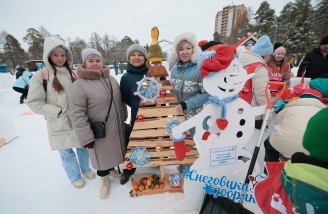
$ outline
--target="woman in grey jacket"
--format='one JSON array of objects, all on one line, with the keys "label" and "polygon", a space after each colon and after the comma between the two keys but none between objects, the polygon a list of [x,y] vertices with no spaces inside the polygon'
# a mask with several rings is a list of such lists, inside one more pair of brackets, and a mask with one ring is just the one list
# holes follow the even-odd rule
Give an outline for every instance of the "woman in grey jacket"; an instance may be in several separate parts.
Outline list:
[{"label": "woman in grey jacket", "polygon": [[[90,156],[93,168],[97,169],[97,175],[101,177],[102,183],[99,195],[101,199],[107,199],[109,195],[109,175],[116,176],[119,174],[113,168],[123,162],[125,153],[125,135],[124,122],[127,117],[127,109],[122,100],[121,94],[118,82],[110,75],[110,71],[108,67],[103,65],[101,53],[96,50],[88,47],[81,52],[83,64],[78,66],[77,73],[78,78],[74,83],[72,87],[69,99],[71,108],[70,112],[73,126],[77,136],[81,145],[87,148]],[[103,138],[95,138],[94,134],[90,126],[90,122],[105,122],[105,128],[106,136]],[[108,121],[106,119],[110,107]]]},{"label": "woman in grey jacket", "polygon": [[193,33],[188,32],[178,35],[175,39],[173,46],[173,51],[168,60],[171,66],[174,66],[172,70],[171,76],[171,80],[173,91],[176,95],[178,99],[180,104],[177,108],[178,113],[184,113],[186,119],[188,119],[201,111],[203,106],[208,100],[209,95],[204,89],[202,83],[203,79],[200,74],[200,71],[197,65],[198,57],[201,51],[197,44],[197,39]]},{"label": "woman in grey jacket", "polygon": [[[36,113],[45,116],[47,123],[48,132],[50,145],[52,150],[58,150],[61,158],[62,164],[66,172],[69,179],[76,188],[81,188],[85,185],[85,181],[81,177],[80,169],[85,174],[88,179],[93,179],[95,176],[94,172],[90,169],[89,162],[89,156],[87,150],[81,147],[73,130],[67,111],[69,107],[68,102],[68,94],[75,79],[73,72],[70,68],[72,65],[72,55],[70,51],[62,40],[56,37],[46,37],[44,44],[43,60],[46,66],[46,73],[48,74],[47,85],[45,89],[43,83],[42,71],[40,70],[36,72],[30,80],[29,93],[27,99],[27,105]],[[75,153],[72,148],[76,148],[77,158]]]},{"label": "woman in grey jacket", "polygon": [[[204,104],[208,101],[209,95],[203,88],[203,78],[201,77],[201,73],[197,65],[198,57],[201,52],[201,48],[197,45],[197,41],[196,36],[192,33],[189,32],[178,35],[175,39],[173,45],[173,51],[168,60],[171,66],[174,66],[172,70],[170,82],[172,83],[173,91],[176,95],[180,104],[176,108],[179,114],[183,113],[186,120],[190,118],[198,113],[202,110]],[[183,164],[178,167],[180,174],[185,168],[190,166],[190,164]],[[195,127],[190,130],[192,136],[194,135]]]}]

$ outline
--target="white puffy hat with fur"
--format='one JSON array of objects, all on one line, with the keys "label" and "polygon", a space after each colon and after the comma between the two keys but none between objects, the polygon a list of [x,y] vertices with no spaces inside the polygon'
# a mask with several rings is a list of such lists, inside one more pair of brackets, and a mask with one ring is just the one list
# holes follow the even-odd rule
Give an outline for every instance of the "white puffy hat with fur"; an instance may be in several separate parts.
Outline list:
[{"label": "white puffy hat with fur", "polygon": [[186,33],[181,34],[176,37],[173,43],[173,49],[168,59],[168,61],[170,64],[172,66],[179,62],[178,51],[178,46],[180,43],[180,42],[184,40],[191,44],[193,47],[193,51],[192,55],[191,60],[193,63],[197,64],[198,58],[201,52],[201,48],[198,45],[198,43],[195,34],[194,34],[190,32],[186,32]]}]

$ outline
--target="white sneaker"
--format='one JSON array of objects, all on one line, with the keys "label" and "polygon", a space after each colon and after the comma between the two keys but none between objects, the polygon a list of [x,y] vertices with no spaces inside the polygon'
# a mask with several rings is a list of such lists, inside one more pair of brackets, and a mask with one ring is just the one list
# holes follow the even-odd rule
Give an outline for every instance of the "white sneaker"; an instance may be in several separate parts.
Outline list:
[{"label": "white sneaker", "polygon": [[85,182],[82,178],[78,180],[73,182],[72,183],[74,187],[79,189],[84,187],[85,186]]},{"label": "white sneaker", "polygon": [[95,178],[95,173],[91,170],[88,171],[83,174],[85,175],[87,179],[91,180]]}]

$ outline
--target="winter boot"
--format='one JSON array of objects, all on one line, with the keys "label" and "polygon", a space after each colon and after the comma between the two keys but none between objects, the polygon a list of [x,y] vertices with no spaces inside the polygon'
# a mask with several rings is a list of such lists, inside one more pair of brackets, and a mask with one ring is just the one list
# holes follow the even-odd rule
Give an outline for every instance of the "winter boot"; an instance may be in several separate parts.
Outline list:
[{"label": "winter boot", "polygon": [[87,179],[91,180],[95,178],[95,173],[91,170],[88,171],[83,174],[85,175]]},{"label": "winter boot", "polygon": [[108,198],[109,194],[109,188],[110,182],[108,174],[107,176],[105,176],[101,177],[102,181],[99,195],[100,197],[100,199],[104,200]]},{"label": "winter boot", "polygon": [[20,104],[23,104],[24,102],[24,96],[23,94],[20,98]]},{"label": "winter boot", "polygon": [[82,179],[78,179],[77,181],[72,182],[72,183],[74,187],[79,189],[84,187],[85,185],[85,181],[81,178]]}]

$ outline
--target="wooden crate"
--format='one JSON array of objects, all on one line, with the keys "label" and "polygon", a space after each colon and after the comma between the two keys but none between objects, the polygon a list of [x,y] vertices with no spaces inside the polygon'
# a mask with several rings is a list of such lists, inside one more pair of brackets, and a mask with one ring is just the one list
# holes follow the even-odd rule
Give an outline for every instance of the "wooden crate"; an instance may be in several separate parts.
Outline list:
[{"label": "wooden crate", "polygon": [[[169,174],[166,174],[164,180],[163,179],[164,184],[164,188],[162,189],[152,189],[140,191],[131,190],[130,195],[132,197],[140,196],[145,195],[150,195],[163,193],[168,192],[176,193],[177,192],[183,192],[183,179],[181,179],[180,183],[180,187],[171,188],[169,182]],[[133,177],[132,182],[134,181],[138,181],[142,178],[151,176],[153,174],[148,173],[144,173],[142,174],[138,174]]]},{"label": "wooden crate", "polygon": [[[187,145],[191,148],[191,151],[186,153],[186,158],[182,161],[177,160],[175,154],[173,143],[170,138],[170,137],[165,128],[168,122],[174,119],[177,119],[182,122],[185,120],[184,115],[177,114],[176,107],[178,104],[178,98],[171,92],[172,86],[168,80],[163,79],[163,74],[167,76],[167,72],[163,73],[163,68],[157,69],[155,69],[155,73],[150,67],[147,77],[152,74],[156,80],[162,84],[161,90],[166,90],[166,97],[159,97],[153,102],[144,102],[141,98],[139,110],[137,115],[142,115],[144,119],[141,121],[136,120],[135,124],[131,133],[123,167],[126,169],[128,163],[132,163],[134,168],[147,167],[160,167],[160,178],[164,183],[164,189],[150,190],[146,190],[142,192],[136,192],[131,196],[154,194],[165,192],[182,192],[182,186],[179,188],[170,188],[170,185],[167,183],[169,175],[165,175],[165,171],[164,166],[169,165],[192,164],[199,156],[194,142],[192,138],[186,138],[185,141]],[[145,147],[151,156],[149,163],[142,166],[137,165],[129,161],[129,157],[131,154],[131,149],[138,147]],[[140,176],[147,177],[143,174],[139,175],[135,175],[135,180],[140,179]],[[157,75],[156,71],[160,71],[160,75]]]}]

